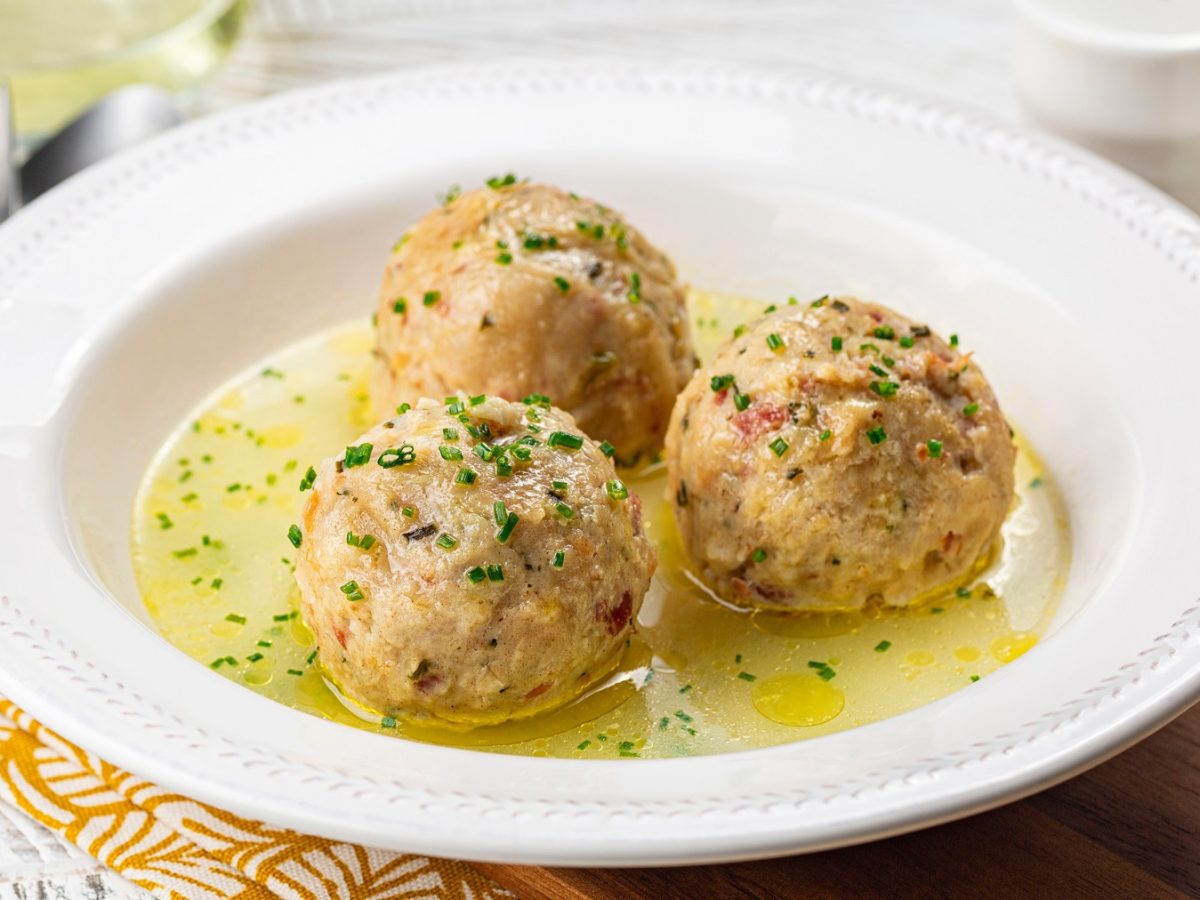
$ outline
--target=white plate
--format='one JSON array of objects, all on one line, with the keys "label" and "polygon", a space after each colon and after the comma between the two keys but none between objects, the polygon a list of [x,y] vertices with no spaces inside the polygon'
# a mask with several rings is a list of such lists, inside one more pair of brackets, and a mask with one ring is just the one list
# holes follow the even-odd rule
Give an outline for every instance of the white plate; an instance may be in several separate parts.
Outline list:
[{"label": "white plate", "polygon": [[[70,181],[0,230],[0,689],[49,724],[111,761],[204,801],[305,831],[430,854],[549,864],[643,864],[730,859],[836,846],[961,816],[1034,791],[1115,753],[1185,709],[1200,693],[1200,581],[1195,570],[1200,478],[1194,343],[1200,333],[1198,221],[1143,184],[1070,148],[953,111],[826,78],[709,67],[592,62],[438,70],[337,84],[272,100],[186,127]],[[218,383],[280,345],[370,309],[387,246],[448,185],[511,170],[607,198],[668,249],[695,285],[765,297],[849,291],[888,302],[975,346],[1007,411],[1041,450],[1064,490],[1074,529],[1075,558],[1053,633],[1018,662],[943,701],[868,727],[772,749],[690,759],[586,761],[509,757],[411,743],[346,728],[281,707],[210,672],[155,635],[133,587],[127,551],[131,500],[140,475],[172,425]]]}]

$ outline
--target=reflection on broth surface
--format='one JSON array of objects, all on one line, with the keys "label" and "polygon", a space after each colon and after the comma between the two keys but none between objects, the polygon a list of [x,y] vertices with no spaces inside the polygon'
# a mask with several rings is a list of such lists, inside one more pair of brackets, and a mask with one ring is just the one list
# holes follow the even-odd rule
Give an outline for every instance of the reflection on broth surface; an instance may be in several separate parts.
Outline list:
[{"label": "reflection on broth surface", "polygon": [[[217,672],[296,709],[371,730],[434,742],[540,756],[599,757],[667,757],[764,747],[850,728],[903,712],[967,686],[1030,649],[1047,626],[1069,565],[1069,533],[1060,497],[1029,445],[1018,435],[1017,502],[1004,527],[1002,544],[971,578],[906,609],[868,608],[862,612],[797,615],[737,610],[713,597],[686,568],[677,542],[661,463],[627,473],[627,482],[645,502],[646,528],[659,553],[659,567],[639,618],[639,629],[614,673],[580,700],[531,720],[464,731],[391,720],[343,703],[318,670],[312,636],[299,618],[288,531],[304,500],[296,487],[308,466],[340,449],[374,424],[366,391],[373,337],[366,326],[352,325],[291,347],[223,388],[171,436],[145,477],[134,508],[134,567],[143,596],[164,637]],[[697,348],[704,358],[741,322],[760,313],[761,303],[696,292],[690,299]]]}]

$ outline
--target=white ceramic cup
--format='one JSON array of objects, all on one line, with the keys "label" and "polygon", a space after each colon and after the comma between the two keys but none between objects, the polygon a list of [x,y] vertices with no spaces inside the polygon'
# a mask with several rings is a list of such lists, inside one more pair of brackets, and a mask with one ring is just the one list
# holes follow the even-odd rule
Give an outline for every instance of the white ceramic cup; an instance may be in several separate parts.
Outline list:
[{"label": "white ceramic cup", "polygon": [[1200,0],[1017,0],[1019,19],[1016,61],[1017,90],[1026,112],[1036,124],[1087,147],[1142,175],[1200,212]]}]

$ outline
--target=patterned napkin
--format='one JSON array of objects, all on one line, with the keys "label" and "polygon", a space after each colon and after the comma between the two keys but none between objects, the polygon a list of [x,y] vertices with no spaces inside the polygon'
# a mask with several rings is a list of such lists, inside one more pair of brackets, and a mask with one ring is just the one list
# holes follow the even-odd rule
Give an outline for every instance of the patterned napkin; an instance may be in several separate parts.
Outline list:
[{"label": "patterned napkin", "polygon": [[239,817],[169,792],[85,752],[43,726],[11,702],[0,697],[0,797],[159,898],[263,900],[375,900],[411,896],[481,900],[513,896],[464,862],[393,853],[305,835]]}]

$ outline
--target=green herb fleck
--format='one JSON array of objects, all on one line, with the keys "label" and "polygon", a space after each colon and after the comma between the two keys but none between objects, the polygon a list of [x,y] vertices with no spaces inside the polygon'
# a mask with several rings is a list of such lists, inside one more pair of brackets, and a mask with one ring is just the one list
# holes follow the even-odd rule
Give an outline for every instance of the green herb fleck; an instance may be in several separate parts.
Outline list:
[{"label": "green herb fleck", "polygon": [[364,443],[359,445],[346,447],[344,461],[344,468],[350,468],[361,466],[369,462],[373,448],[372,443]]}]

